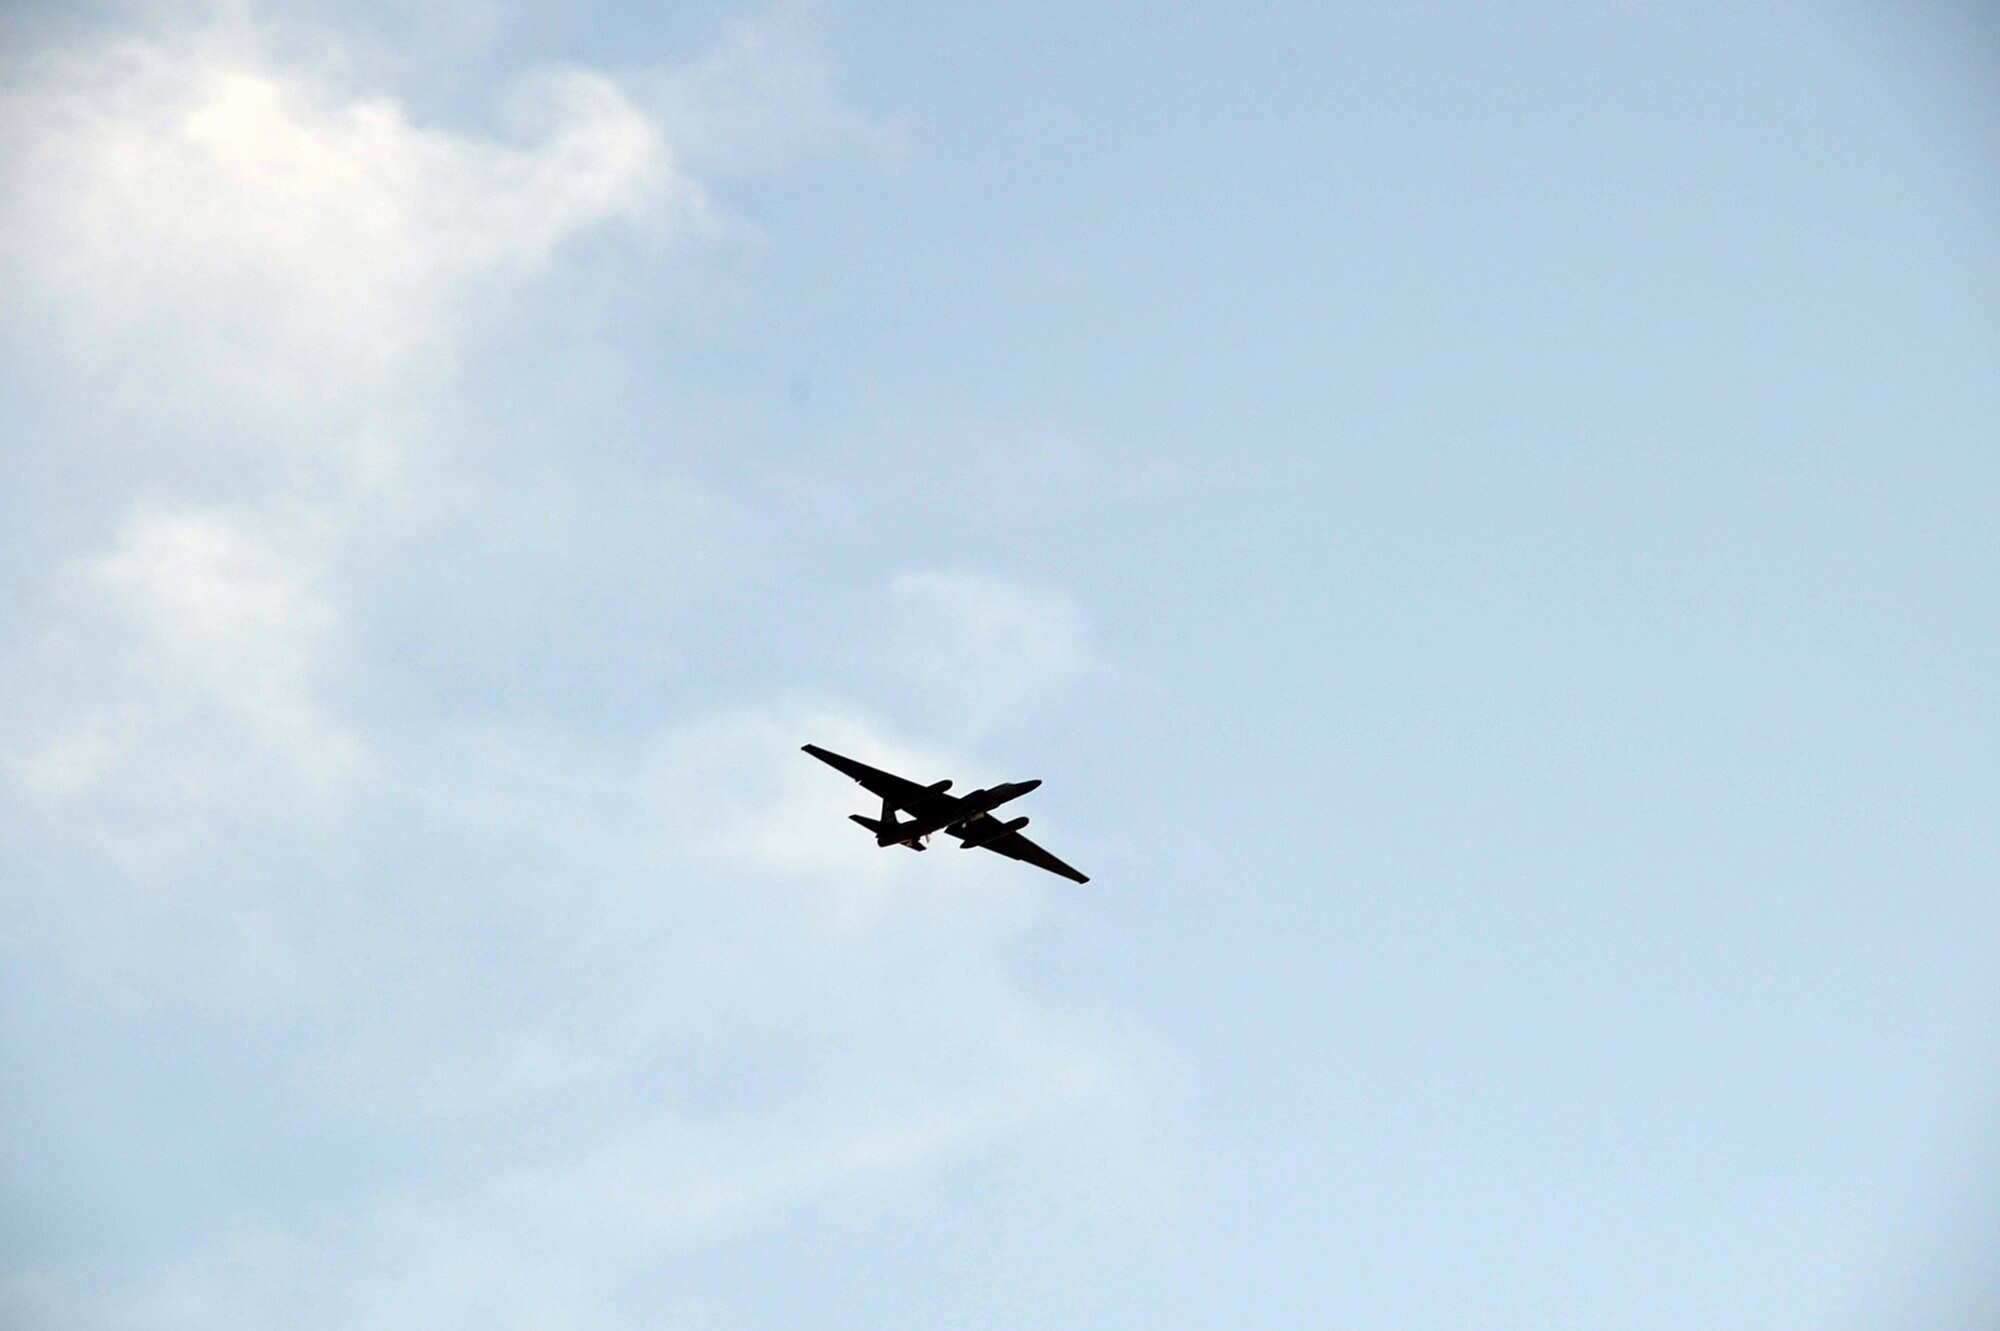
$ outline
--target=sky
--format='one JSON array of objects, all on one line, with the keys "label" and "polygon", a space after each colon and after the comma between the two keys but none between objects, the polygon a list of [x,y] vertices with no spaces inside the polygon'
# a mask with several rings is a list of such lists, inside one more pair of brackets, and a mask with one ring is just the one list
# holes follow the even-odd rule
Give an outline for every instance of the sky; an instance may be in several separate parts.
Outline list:
[{"label": "sky", "polygon": [[[2000,29],[1982,6],[1829,3],[1010,5],[98,0],[0,9],[0,1203],[0,1324],[25,1330],[927,1327],[1985,1331],[2000,1308],[2000,758],[2000,457]],[[926,781],[1044,780],[1020,808],[1085,886],[994,856],[880,851],[845,818],[871,799],[797,750],[810,741]]]}]

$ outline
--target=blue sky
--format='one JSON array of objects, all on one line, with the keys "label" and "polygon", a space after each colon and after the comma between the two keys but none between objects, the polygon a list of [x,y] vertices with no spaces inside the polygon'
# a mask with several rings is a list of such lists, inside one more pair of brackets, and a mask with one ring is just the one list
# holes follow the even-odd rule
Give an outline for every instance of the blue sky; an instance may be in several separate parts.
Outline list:
[{"label": "blue sky", "polygon": [[[1985,1328],[2000,1298],[1994,569],[2000,402],[1992,27],[1978,8],[1860,4],[1141,6],[261,5],[242,0],[9,14],[0,89],[0,767],[0,1320],[26,1328],[693,1327]],[[844,818],[867,799],[796,751],[809,740],[932,780],[1045,779],[1026,811],[1085,888],[988,856],[882,854]]]}]

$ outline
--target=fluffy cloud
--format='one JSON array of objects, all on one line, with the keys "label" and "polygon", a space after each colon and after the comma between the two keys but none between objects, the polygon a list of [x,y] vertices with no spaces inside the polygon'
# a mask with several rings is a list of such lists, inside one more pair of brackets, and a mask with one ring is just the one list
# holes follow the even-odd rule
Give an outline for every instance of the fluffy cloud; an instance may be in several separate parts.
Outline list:
[{"label": "fluffy cloud", "polygon": [[[713,226],[706,190],[673,153],[741,170],[805,119],[834,124],[823,61],[794,25],[773,38],[739,25],[716,56],[634,98],[590,70],[548,70],[519,84],[497,137],[421,125],[394,98],[273,59],[236,29],[111,46],[33,65],[0,104],[0,262],[23,301],[7,312],[13,333],[45,321],[79,390],[123,394],[136,465],[104,471],[97,538],[54,561],[43,618],[5,640],[9,704],[0,726],[18,859],[5,865],[6,937],[94,995],[141,1011],[192,1011],[223,1038],[283,1046],[272,1104],[308,1104],[425,1148],[423,1166],[348,1212],[277,1214],[246,1233],[192,1235],[182,1256],[116,1285],[20,1273],[0,1287],[0,1312],[20,1326],[652,1325],[685,1309],[629,1295],[659,1255],[777,1223],[812,1201],[894,1189],[982,1148],[1042,1154],[1080,1130],[1091,1144],[1058,1172],[1089,1173],[1144,1114],[1122,1051],[1027,995],[1007,959],[1047,889],[993,856],[882,854],[842,816],[858,807],[851,785],[797,752],[807,738],[894,766],[976,780],[978,735],[1042,705],[1097,669],[1080,609],[1066,595],[968,571],[905,574],[888,587],[891,627],[872,659],[915,699],[916,740],[859,704],[827,692],[749,696],[633,734],[564,726],[529,698],[472,716],[404,705],[350,706],[363,681],[396,678],[356,627],[384,596],[380,571],[416,557],[460,570],[445,581],[508,576],[493,534],[450,531],[413,553],[403,516],[439,502],[417,449],[477,455],[478,440],[450,437],[453,365],[487,296],[562,263],[566,244],[611,223],[684,238]],[[572,486],[557,542],[583,567],[642,557],[617,498]]]},{"label": "fluffy cloud", "polygon": [[479,299],[546,266],[575,235],[616,220],[685,234],[703,225],[702,189],[675,165],[662,129],[599,73],[557,68],[525,77],[504,99],[509,135],[492,137],[418,125],[392,96],[342,85],[338,49],[313,69],[273,58],[242,19],[17,61],[0,100],[0,268],[11,292],[6,331],[52,366],[50,393],[117,413],[82,437],[24,441],[26,448],[116,450],[102,465],[47,473],[91,484],[72,504],[112,527],[109,548],[58,553],[45,620],[4,644],[9,707],[0,724],[14,786],[69,834],[153,873],[197,855],[209,820],[294,816],[287,791],[333,795],[366,769],[367,742],[322,696],[326,659],[344,647],[343,572],[408,494],[400,476],[412,445],[438,435],[425,421],[448,396],[444,375]]},{"label": "fluffy cloud", "polygon": [[[503,98],[506,135],[487,136],[418,125],[394,97],[341,85],[337,49],[316,69],[273,59],[243,20],[24,61],[0,99],[0,270],[9,279],[11,331],[56,335],[73,396],[125,404],[106,437],[122,456],[96,473],[92,508],[127,507],[109,551],[69,554],[66,613],[18,663],[16,673],[92,681],[95,696],[52,699],[29,678],[13,691],[65,728],[36,736],[20,716],[11,727],[15,776],[41,796],[78,792],[104,779],[123,755],[186,789],[214,791],[218,768],[280,768],[324,790],[361,769],[364,745],[316,696],[321,656],[340,645],[339,570],[361,536],[407,493],[401,474],[412,446],[438,433],[428,424],[472,312],[501,285],[531,277],[577,235],[615,221],[683,237],[708,225],[703,188],[675,163],[666,132],[602,74],[566,67],[523,77]],[[246,741],[232,758],[217,729]]]},{"label": "fluffy cloud", "polygon": [[491,139],[418,126],[392,97],[346,92],[315,72],[277,64],[242,39],[207,31],[175,42],[120,42],[103,50],[46,62],[0,103],[0,244],[15,290],[37,301],[33,313],[115,380],[136,370],[148,392],[179,384],[177,398],[283,425],[288,443],[326,430],[299,424],[320,417],[355,432],[395,389],[447,358],[457,320],[483,280],[531,271],[567,239],[593,224],[642,216],[681,230],[701,226],[706,210],[701,187],[676,168],[662,132],[605,77],[582,69],[548,69],[524,79],[504,102],[514,138]]},{"label": "fluffy cloud", "polygon": [[350,772],[360,759],[357,743],[322,717],[312,695],[312,678],[321,646],[338,619],[321,583],[327,523],[310,514],[269,532],[257,521],[222,512],[146,513],[135,516],[117,549],[94,568],[94,575],[144,631],[146,650],[170,685],[206,700],[242,729],[253,746],[280,755],[309,785],[326,786]]}]

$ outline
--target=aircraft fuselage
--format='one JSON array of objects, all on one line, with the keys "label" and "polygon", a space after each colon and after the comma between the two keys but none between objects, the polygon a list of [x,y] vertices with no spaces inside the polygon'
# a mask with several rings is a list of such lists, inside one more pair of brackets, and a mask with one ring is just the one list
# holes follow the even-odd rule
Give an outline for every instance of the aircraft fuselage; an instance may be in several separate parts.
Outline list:
[{"label": "aircraft fuselage", "polygon": [[892,811],[888,811],[878,830],[878,843],[884,846],[913,843],[933,834],[987,812],[1036,789],[1042,783],[1037,779],[1024,782],[1004,783],[954,798],[938,793],[937,808],[930,807],[933,801],[926,801],[921,813],[914,811],[911,821],[891,824]]}]

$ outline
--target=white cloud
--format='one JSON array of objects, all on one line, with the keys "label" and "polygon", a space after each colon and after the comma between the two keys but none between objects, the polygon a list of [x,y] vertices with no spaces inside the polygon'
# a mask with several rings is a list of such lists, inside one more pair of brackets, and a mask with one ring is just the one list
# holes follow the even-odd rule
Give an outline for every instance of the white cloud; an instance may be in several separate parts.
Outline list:
[{"label": "white cloud", "polygon": [[352,772],[362,758],[359,743],[325,719],[313,696],[313,679],[322,647],[337,625],[338,615],[323,586],[330,524],[323,515],[307,512],[282,525],[256,515],[198,512],[141,513],[131,521],[117,549],[92,571],[145,633],[147,653],[168,686],[201,696],[241,726],[254,746],[279,755],[311,786],[327,786]]},{"label": "white cloud", "polygon": [[[212,798],[219,775],[276,759],[310,787],[328,788],[359,769],[364,745],[315,692],[342,617],[331,575],[386,502],[400,499],[406,450],[433,430],[423,423],[481,292],[541,268],[576,234],[615,220],[686,235],[706,225],[704,190],[672,160],[662,129],[601,74],[566,67],[523,77],[504,99],[508,138],[419,126],[393,97],[341,85],[337,48],[315,69],[271,58],[252,24],[226,17],[210,27],[19,62],[0,100],[0,271],[10,288],[9,327],[66,349],[78,394],[116,396],[128,412],[107,436],[124,457],[95,476],[133,487],[113,549],[67,560],[87,572],[34,649],[15,641],[18,714],[6,728],[18,782],[44,797],[79,794],[102,782],[121,757],[153,764],[167,785]],[[232,496],[231,504],[175,502],[175,489]]]},{"label": "white cloud", "polygon": [[[1039,706],[1096,668],[1081,615],[1067,595],[969,572],[907,574],[894,583],[885,669],[935,704],[952,749],[900,740],[858,705],[828,697],[748,699],[634,735],[582,733],[525,704],[472,719],[350,706],[372,570],[396,569],[400,516],[440,502],[407,454],[452,415],[449,376],[483,294],[560,260],[567,242],[608,222],[693,234],[708,224],[706,193],[671,150],[734,170],[846,122],[810,33],[746,26],[663,95],[664,122],[599,73],[554,69],[518,85],[504,138],[422,126],[395,100],[209,31],[42,63],[0,98],[0,258],[14,335],[46,323],[88,389],[117,386],[157,460],[141,485],[109,473],[103,545],[70,553],[46,623],[11,630],[4,738],[16,828],[59,852],[0,883],[8,940],[129,1009],[196,1011],[222,1037],[297,1036],[279,1090],[425,1144],[426,1164],[371,1204],[327,1222],[293,1214],[243,1243],[192,1235],[189,1253],[125,1288],[16,1276],[0,1292],[0,1315],[37,1327],[656,1325],[617,1299],[665,1251],[768,1224],[814,1198],[894,1186],[989,1145],[1015,1149],[1081,1120],[1106,1144],[1142,1117],[1121,1051],[1032,1003],[1005,959],[1046,889],[990,855],[882,853],[844,817],[868,801],[797,749],[808,738],[893,767],[976,779],[964,738]],[[643,521],[581,486],[543,538],[581,566],[658,557]],[[505,596],[548,560],[513,537],[450,530],[428,557],[469,570],[452,594]],[[739,1058],[779,1069],[757,1093],[737,1083]]]},{"label": "white cloud", "polygon": [[548,69],[522,80],[505,103],[517,139],[497,140],[418,126],[392,97],[343,91],[326,75],[277,64],[240,40],[208,31],[177,42],[128,42],[45,64],[0,103],[0,255],[17,298],[34,297],[33,313],[116,381],[143,374],[149,391],[181,384],[209,408],[282,420],[296,440],[301,412],[327,414],[352,432],[394,391],[444,360],[474,282],[532,270],[583,227],[645,213],[683,231],[703,223],[704,192],[675,166],[660,130],[604,76],[580,69]]},{"label": "white cloud", "polygon": [[116,756],[117,747],[100,722],[92,721],[50,742],[43,748],[21,759],[17,765],[17,775],[23,786],[39,795],[65,797],[80,794],[96,782]]},{"label": "white cloud", "polygon": [[[225,18],[210,27],[20,62],[0,99],[0,270],[10,290],[9,326],[66,349],[78,392],[126,403],[112,446],[127,456],[99,475],[133,486],[114,549],[68,559],[89,573],[16,672],[62,675],[68,687],[12,689],[51,714],[7,725],[16,779],[42,796],[77,795],[103,781],[120,756],[153,764],[167,785],[212,798],[219,775],[276,759],[309,786],[329,788],[359,769],[364,745],[314,691],[342,617],[331,575],[384,502],[400,496],[403,465],[482,291],[540,269],[575,235],[616,220],[688,235],[706,224],[704,190],[674,162],[661,129],[602,74],[564,67],[521,78],[504,99],[508,138],[419,126],[393,97],[341,85],[337,48],[315,69],[273,59],[250,24]],[[178,488],[233,496],[229,506],[174,501]]]}]

